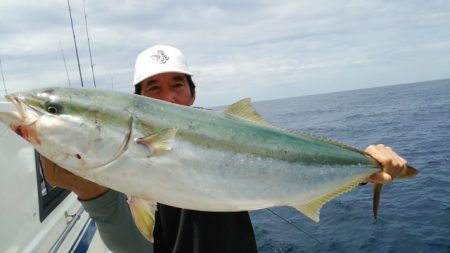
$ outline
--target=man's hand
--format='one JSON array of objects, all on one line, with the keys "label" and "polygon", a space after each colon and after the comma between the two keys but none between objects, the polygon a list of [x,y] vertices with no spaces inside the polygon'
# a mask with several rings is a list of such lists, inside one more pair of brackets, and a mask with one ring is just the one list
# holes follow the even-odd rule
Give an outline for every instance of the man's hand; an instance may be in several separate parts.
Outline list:
[{"label": "man's hand", "polygon": [[99,185],[75,175],[72,173],[60,167],[48,159],[41,155],[40,157],[42,166],[44,171],[44,175],[46,180],[50,185],[61,188],[73,191],[77,195],[80,200],[90,200],[98,197],[106,192],[108,188]]},{"label": "man's hand", "polygon": [[397,177],[406,173],[407,165],[407,161],[401,157],[390,148],[381,144],[376,145],[370,145],[365,149],[365,153],[379,162],[383,169],[383,171],[377,172],[368,177],[367,182],[387,184]]}]

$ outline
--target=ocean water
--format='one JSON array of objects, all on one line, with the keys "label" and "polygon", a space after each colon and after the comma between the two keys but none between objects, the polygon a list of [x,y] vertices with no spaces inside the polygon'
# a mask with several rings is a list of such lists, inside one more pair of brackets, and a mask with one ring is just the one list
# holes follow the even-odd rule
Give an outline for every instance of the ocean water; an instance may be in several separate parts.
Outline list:
[{"label": "ocean water", "polygon": [[450,252],[450,79],[442,80],[343,92],[268,101],[255,103],[256,110],[268,121],[277,126],[300,130],[313,134],[330,138],[362,149],[371,144],[382,143],[391,147],[419,171],[419,176],[409,180],[397,180],[383,188],[381,203],[377,221],[372,218],[372,184],[361,186],[325,204],[321,211],[321,220],[318,224],[310,220],[292,208],[282,207],[272,209],[277,215],[267,210],[250,212],[257,240],[259,251],[263,253],[278,252]]}]

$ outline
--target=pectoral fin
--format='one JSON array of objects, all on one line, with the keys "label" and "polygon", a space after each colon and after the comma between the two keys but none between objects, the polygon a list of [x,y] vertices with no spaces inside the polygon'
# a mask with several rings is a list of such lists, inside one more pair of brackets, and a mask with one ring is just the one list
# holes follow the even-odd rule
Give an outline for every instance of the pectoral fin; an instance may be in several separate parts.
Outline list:
[{"label": "pectoral fin", "polygon": [[149,201],[133,197],[129,197],[128,201],[131,213],[134,221],[137,227],[144,237],[148,240],[153,243],[153,233],[155,222],[156,202]]},{"label": "pectoral fin", "polygon": [[176,128],[167,128],[155,134],[151,135],[150,136],[137,139],[137,143],[147,145],[153,154],[157,154],[166,152],[171,150],[172,149],[175,142],[175,137],[177,130]]}]

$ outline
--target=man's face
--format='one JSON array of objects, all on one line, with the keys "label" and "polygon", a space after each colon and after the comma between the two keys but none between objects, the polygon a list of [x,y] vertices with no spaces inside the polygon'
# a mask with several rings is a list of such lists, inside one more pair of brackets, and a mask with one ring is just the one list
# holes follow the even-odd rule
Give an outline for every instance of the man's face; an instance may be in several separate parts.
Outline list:
[{"label": "man's face", "polygon": [[174,73],[164,73],[156,75],[145,80],[141,82],[141,95],[153,98],[167,101],[172,103],[189,106],[192,105],[195,99],[195,96],[192,96],[187,79],[185,74],[178,73],[172,72]]}]

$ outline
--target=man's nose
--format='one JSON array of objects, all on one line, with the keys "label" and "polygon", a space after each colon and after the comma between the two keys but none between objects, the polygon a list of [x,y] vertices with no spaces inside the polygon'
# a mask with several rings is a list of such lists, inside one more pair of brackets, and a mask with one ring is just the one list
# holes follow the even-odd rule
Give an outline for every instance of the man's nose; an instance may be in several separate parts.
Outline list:
[{"label": "man's nose", "polygon": [[161,93],[161,97],[160,99],[168,102],[175,103],[176,103],[176,94],[172,93],[174,92],[168,91],[164,91],[162,95]]}]

